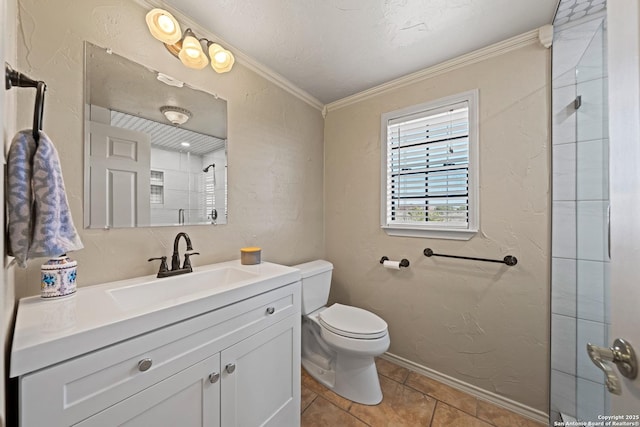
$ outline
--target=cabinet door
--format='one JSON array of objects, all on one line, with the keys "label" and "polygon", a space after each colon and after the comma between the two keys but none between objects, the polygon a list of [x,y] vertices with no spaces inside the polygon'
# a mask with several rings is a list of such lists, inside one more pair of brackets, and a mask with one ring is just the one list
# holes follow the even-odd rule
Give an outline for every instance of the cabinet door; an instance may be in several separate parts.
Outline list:
[{"label": "cabinet door", "polygon": [[288,427],[299,426],[300,422],[300,316],[293,315],[277,323],[225,350],[221,354],[222,381],[221,386],[221,418],[223,426],[251,427],[258,426]]},{"label": "cabinet door", "polygon": [[220,354],[218,353],[130,397],[79,423],[75,426],[95,426],[162,427],[220,427]]}]

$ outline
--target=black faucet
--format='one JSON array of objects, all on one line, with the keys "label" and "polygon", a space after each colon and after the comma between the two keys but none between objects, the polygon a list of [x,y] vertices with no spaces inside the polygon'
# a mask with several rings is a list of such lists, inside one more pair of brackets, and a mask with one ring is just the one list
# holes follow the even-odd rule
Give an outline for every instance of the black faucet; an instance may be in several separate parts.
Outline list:
[{"label": "black faucet", "polygon": [[[171,270],[169,270],[166,261],[166,256],[154,258],[151,258],[147,261],[161,260],[160,268],[157,275],[158,278],[167,277],[192,272],[192,268],[190,260],[190,256],[195,255],[199,255],[199,252],[194,252],[193,250],[191,241],[187,233],[181,232],[175,236],[171,264]],[[181,236],[185,239],[187,246],[185,254],[185,259],[181,268],[180,264],[180,260],[178,247]]]},{"label": "black faucet", "polygon": [[[176,236],[174,240],[173,251],[171,262],[171,270],[173,271],[181,269],[180,264],[179,251],[178,247],[180,238],[184,236],[187,246],[186,250],[190,255],[193,250],[192,245],[190,238],[187,233],[183,232],[179,232]],[[188,256],[185,256],[185,264],[187,264]],[[189,263],[189,269],[190,267],[190,261]]]}]

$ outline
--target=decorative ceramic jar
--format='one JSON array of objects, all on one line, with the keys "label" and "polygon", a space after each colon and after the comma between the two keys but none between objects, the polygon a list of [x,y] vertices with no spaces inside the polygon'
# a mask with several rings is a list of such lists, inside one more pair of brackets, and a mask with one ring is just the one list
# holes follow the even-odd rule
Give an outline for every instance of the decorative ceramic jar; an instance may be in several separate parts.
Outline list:
[{"label": "decorative ceramic jar", "polygon": [[65,255],[60,257],[51,259],[41,266],[41,298],[55,298],[70,295],[76,292],[77,262]]}]

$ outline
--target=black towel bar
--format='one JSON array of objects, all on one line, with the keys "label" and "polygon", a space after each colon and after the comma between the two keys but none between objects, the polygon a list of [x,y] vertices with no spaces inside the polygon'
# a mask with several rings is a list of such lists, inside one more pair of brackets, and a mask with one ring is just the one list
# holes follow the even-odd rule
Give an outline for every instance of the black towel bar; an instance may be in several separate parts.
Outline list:
[{"label": "black towel bar", "polygon": [[423,252],[424,255],[428,257],[435,256],[471,260],[488,262],[501,263],[505,264],[509,266],[515,266],[518,261],[516,257],[511,255],[505,256],[502,260],[498,260],[482,258],[461,256],[440,254],[434,253],[431,248],[426,248]]},{"label": "black towel bar", "polygon": [[8,90],[14,87],[29,87],[36,88],[36,96],[34,109],[33,126],[32,130],[34,139],[37,143],[39,139],[39,132],[42,128],[46,85],[44,81],[37,81],[13,69],[9,64],[5,63],[5,89]]}]

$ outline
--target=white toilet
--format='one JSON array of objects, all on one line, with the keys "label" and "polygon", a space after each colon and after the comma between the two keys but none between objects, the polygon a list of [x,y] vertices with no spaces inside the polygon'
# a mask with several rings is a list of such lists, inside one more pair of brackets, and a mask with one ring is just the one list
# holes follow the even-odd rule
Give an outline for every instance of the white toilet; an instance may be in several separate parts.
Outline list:
[{"label": "white toilet", "polygon": [[302,279],[302,365],[310,375],[336,393],[352,401],[368,405],[381,403],[382,395],[374,358],[389,349],[390,341],[386,322],[371,312],[351,306],[336,304],[326,307],[330,289],[333,266],[330,262],[319,260],[293,266],[301,271]]}]

